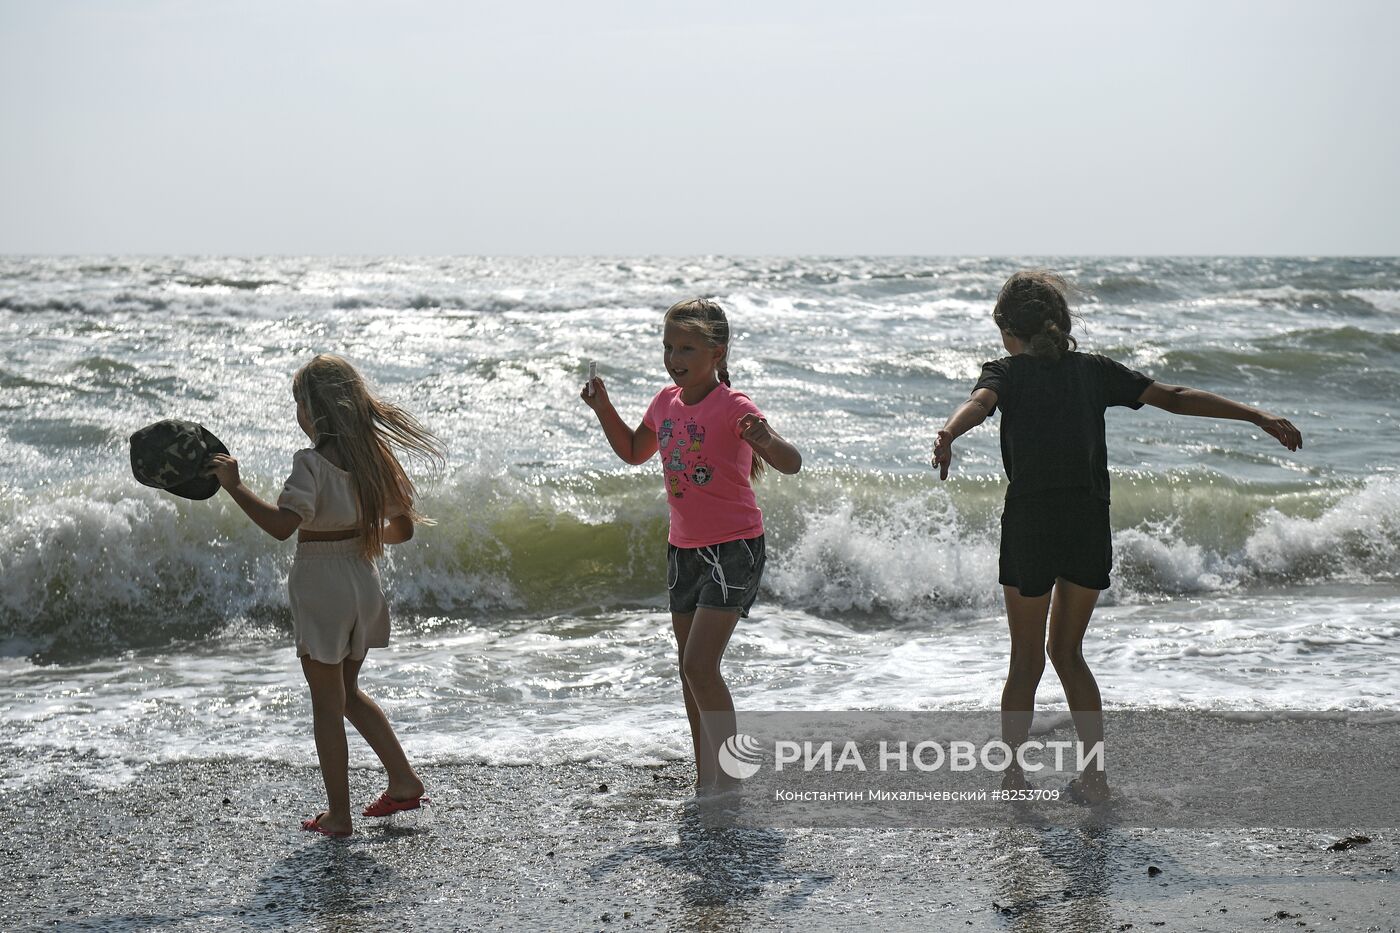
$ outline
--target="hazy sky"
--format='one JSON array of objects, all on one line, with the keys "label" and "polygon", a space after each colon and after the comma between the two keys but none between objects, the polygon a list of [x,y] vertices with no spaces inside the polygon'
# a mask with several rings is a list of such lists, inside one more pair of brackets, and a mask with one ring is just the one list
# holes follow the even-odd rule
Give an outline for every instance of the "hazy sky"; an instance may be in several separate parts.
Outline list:
[{"label": "hazy sky", "polygon": [[670,254],[687,253],[1112,254],[1191,253],[1400,254],[1400,4],[1385,2],[835,2],[312,2],[0,0],[0,251],[12,253]]}]

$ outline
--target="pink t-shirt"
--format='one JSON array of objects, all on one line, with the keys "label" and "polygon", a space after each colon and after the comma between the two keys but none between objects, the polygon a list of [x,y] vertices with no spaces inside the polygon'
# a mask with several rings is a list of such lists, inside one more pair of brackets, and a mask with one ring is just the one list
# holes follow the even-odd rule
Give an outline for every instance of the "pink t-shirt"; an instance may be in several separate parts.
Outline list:
[{"label": "pink t-shirt", "polygon": [[670,509],[669,543],[684,548],[704,547],[763,534],[762,513],[757,506],[749,478],[753,452],[749,444],[740,438],[738,422],[745,414],[763,415],[747,396],[720,383],[694,406],[681,402],[679,385],[663,388],[651,401],[642,422],[656,433]]}]

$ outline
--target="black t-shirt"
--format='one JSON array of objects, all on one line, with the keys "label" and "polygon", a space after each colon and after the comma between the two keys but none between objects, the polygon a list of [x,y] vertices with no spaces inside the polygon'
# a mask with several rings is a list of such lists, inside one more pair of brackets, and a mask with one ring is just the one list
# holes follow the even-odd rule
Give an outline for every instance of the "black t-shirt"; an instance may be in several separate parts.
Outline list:
[{"label": "black t-shirt", "polygon": [[1094,495],[1108,501],[1109,489],[1104,413],[1108,406],[1142,407],[1139,397],[1154,380],[1103,356],[1069,351],[1057,361],[1023,354],[986,362],[974,390],[985,387],[997,393],[997,406],[1003,410],[1000,441],[1008,482],[1007,499],[1058,489],[1086,488]]}]

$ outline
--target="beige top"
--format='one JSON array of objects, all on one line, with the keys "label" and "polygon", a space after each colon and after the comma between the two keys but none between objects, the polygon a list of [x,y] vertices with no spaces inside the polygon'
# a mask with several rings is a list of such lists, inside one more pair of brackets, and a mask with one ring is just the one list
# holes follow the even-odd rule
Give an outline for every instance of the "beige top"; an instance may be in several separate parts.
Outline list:
[{"label": "beige top", "polygon": [[[358,500],[351,474],[333,464],[313,448],[301,449],[294,455],[292,472],[286,481],[277,503],[279,507],[295,512],[302,517],[301,531],[326,531],[356,530],[359,526]],[[397,502],[386,508],[386,519],[402,514],[405,510]]]}]

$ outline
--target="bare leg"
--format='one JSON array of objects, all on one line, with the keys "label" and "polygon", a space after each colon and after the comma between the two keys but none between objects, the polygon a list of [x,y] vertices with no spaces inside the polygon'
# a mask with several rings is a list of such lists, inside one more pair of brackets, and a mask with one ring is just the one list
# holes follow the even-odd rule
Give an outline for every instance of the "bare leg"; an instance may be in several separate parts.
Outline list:
[{"label": "bare leg", "polygon": [[720,672],[720,661],[739,617],[738,611],[698,608],[693,615],[682,659],[682,672],[699,712],[704,713],[698,763],[699,785],[727,788],[737,783],[719,770],[717,758],[719,748],[735,731],[734,709],[731,695]]},{"label": "bare leg", "polygon": [[375,752],[388,773],[388,795],[397,800],[407,800],[421,796],[425,788],[411,766],[387,718],[377,703],[358,687],[358,674],[364,660],[347,660],[341,664],[345,695],[345,716]]},{"label": "bare leg", "polygon": [[[1036,691],[1045,667],[1046,618],[1050,603],[1050,593],[1037,597],[1023,597],[1017,587],[1003,586],[1011,641],[1009,669],[1001,700],[1002,737],[1004,742],[1014,751],[1026,742],[1033,719]],[[1018,764],[1013,763],[1003,775],[1003,789],[1019,789],[1027,786],[1023,772]]]},{"label": "bare leg", "polygon": [[691,626],[694,613],[672,613],[673,627],[677,643],[678,661],[684,703],[691,730],[696,766],[696,784],[697,790],[701,785],[702,736],[703,728],[700,713],[689,685],[684,674],[683,664],[688,636]]},{"label": "bare leg", "polygon": [[[1082,654],[1082,641],[1100,592],[1059,578],[1055,587],[1049,622],[1048,653],[1061,682],[1073,717],[1080,742],[1089,748],[1104,740],[1101,697],[1095,679]],[[1077,780],[1081,793],[1090,800],[1100,800],[1109,795],[1105,770],[1087,769]]]},{"label": "bare leg", "polygon": [[352,828],[352,819],[349,805],[347,740],[344,727],[345,697],[341,664],[327,664],[315,661],[308,656],[301,659],[304,675],[310,690],[313,712],[313,733],[329,807],[316,818],[318,825],[325,829],[336,832],[349,832]]}]

